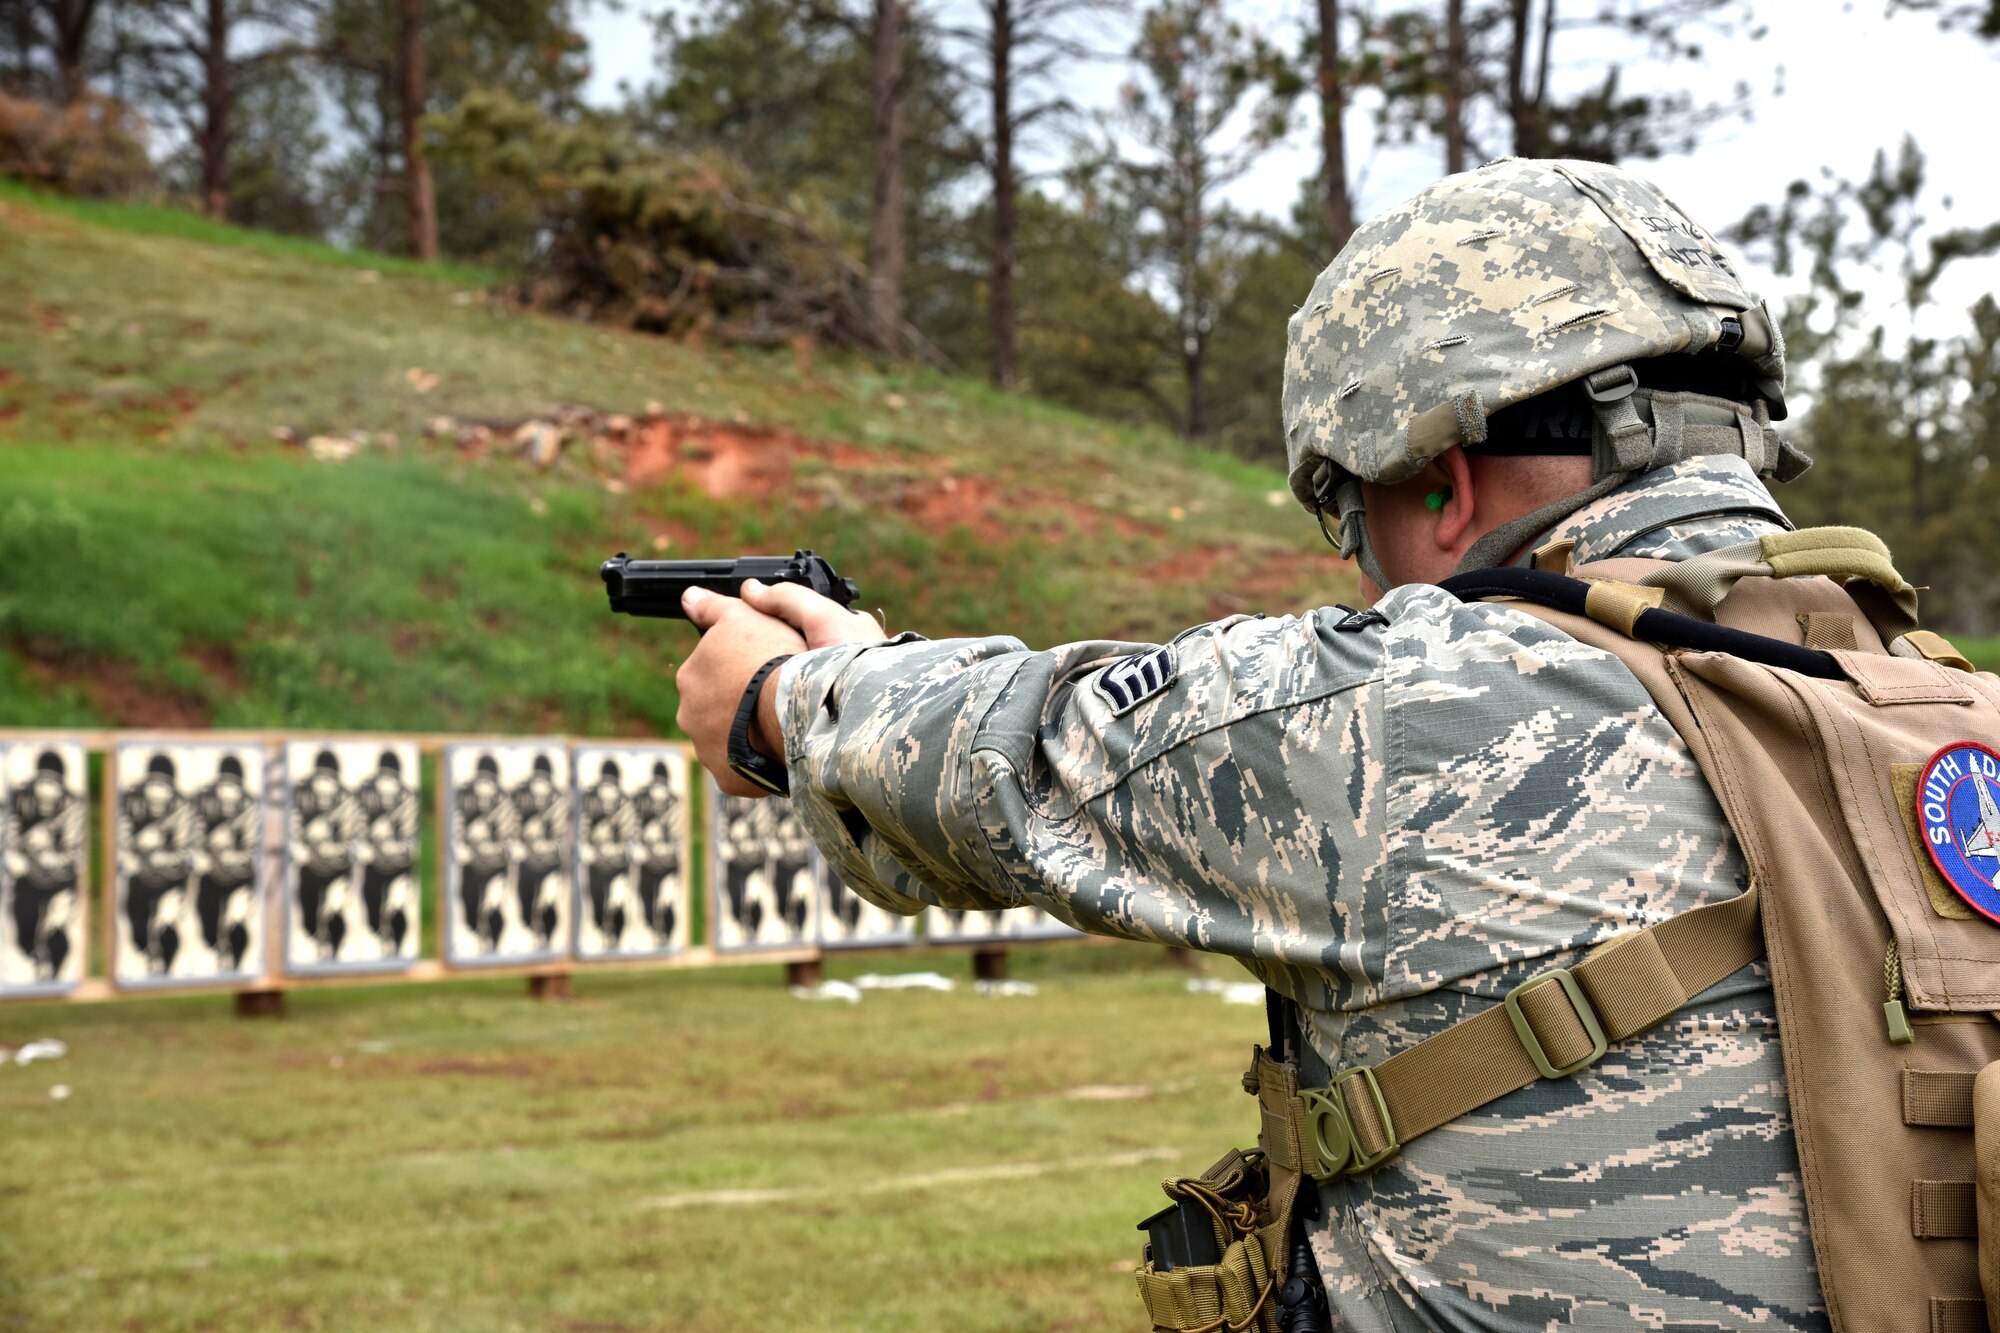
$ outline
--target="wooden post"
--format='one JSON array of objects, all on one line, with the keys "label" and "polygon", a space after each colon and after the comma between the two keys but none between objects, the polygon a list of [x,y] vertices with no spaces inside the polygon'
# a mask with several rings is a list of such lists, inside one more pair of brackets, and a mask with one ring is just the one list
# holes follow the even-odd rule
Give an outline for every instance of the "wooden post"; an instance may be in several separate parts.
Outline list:
[{"label": "wooden post", "polygon": [[1008,976],[1008,949],[1001,945],[988,945],[975,948],[972,955],[972,970],[976,981],[1005,981]]},{"label": "wooden post", "polygon": [[237,1018],[279,1018],[285,1015],[285,991],[274,988],[238,990],[234,995],[234,1008]]},{"label": "wooden post", "polygon": [[538,1000],[563,1000],[573,998],[571,973],[553,973],[528,976],[528,992],[531,998]]},{"label": "wooden post", "polygon": [[813,958],[786,963],[786,985],[793,987],[812,987],[818,985],[823,978],[823,958]]}]

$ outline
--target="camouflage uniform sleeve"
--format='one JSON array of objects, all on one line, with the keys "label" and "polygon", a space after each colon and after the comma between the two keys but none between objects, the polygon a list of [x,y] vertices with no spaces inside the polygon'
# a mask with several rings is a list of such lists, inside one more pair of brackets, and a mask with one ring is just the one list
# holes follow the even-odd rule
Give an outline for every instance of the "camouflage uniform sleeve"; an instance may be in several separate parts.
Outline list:
[{"label": "camouflage uniform sleeve", "polygon": [[1381,786],[1362,757],[1380,731],[1380,623],[1333,608],[1296,618],[1233,618],[1187,631],[1167,647],[1173,664],[1127,689],[1108,676],[1159,651],[1147,645],[1096,642],[1031,653],[1009,638],[828,650],[796,657],[782,677],[783,724],[795,806],[843,878],[875,903],[908,913],[928,903],[983,911],[1031,903],[1082,929],[1188,946],[1317,974],[1339,966],[1342,867],[1355,883],[1356,856],[1379,855]]}]

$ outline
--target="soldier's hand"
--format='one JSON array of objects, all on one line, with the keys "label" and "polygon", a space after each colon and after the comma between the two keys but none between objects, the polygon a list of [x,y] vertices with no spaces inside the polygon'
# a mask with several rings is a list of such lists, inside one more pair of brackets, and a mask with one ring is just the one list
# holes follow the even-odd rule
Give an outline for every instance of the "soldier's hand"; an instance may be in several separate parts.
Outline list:
[{"label": "soldier's hand", "polygon": [[767,585],[757,580],[747,580],[742,586],[743,600],[755,609],[785,622],[804,636],[810,650],[853,643],[877,643],[887,638],[881,625],[873,616],[848,609],[802,585],[790,583]]},{"label": "soldier's hand", "polygon": [[[775,656],[803,651],[808,645],[799,632],[787,623],[726,595],[690,588],[682,602],[691,622],[704,633],[675,674],[680,700],[676,722],[694,745],[699,759],[727,795],[758,797],[769,793],[733,772],[727,761],[729,732],[743,693],[756,669]],[[775,672],[764,681],[750,743],[763,754],[782,763],[784,758],[776,704],[778,676]]]}]

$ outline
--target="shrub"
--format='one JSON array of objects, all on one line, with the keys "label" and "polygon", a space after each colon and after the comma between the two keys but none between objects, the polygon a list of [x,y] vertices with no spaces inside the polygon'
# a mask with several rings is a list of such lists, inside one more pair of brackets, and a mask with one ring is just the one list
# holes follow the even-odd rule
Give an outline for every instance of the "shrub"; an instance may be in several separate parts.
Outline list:
[{"label": "shrub", "polygon": [[126,104],[95,94],[87,94],[64,108],[0,93],[0,175],[17,178],[66,194],[90,198],[128,198],[148,191],[153,181],[153,170],[142,143],[143,124]]},{"label": "shrub", "polygon": [[559,124],[541,110],[498,93],[477,93],[431,123],[436,158],[466,171],[498,208],[529,206],[535,217],[535,237],[521,294],[532,304],[657,332],[757,344],[812,342],[848,346],[877,345],[868,312],[865,269],[829,238],[831,228],[802,203],[769,199],[746,170],[722,156],[645,143],[627,127],[603,117]]}]

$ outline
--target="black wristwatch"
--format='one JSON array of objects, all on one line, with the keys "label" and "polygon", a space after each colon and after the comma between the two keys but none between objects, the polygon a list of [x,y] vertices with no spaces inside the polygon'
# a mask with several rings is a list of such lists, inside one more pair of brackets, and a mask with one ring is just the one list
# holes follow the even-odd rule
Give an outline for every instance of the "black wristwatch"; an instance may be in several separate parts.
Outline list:
[{"label": "black wristwatch", "polygon": [[727,762],[735,773],[772,794],[789,796],[789,783],[785,765],[755,749],[750,739],[755,722],[762,688],[767,678],[791,658],[792,654],[782,654],[764,663],[752,676],[739,704],[728,737]]}]

